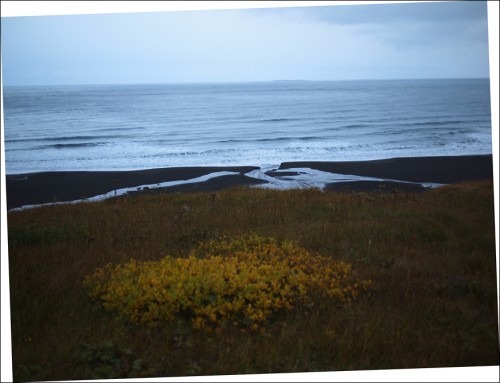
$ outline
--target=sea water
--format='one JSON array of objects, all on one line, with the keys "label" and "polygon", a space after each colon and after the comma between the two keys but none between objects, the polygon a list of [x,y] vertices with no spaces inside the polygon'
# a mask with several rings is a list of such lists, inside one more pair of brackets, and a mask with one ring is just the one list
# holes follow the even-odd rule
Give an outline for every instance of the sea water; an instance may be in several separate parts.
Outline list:
[{"label": "sea water", "polygon": [[419,156],[492,154],[489,79],[445,79],[441,80],[327,81],[296,81],[178,84],[3,87],[6,173],[11,174],[45,171],[137,170],[161,167],[251,165],[267,167],[287,161],[347,161]]}]

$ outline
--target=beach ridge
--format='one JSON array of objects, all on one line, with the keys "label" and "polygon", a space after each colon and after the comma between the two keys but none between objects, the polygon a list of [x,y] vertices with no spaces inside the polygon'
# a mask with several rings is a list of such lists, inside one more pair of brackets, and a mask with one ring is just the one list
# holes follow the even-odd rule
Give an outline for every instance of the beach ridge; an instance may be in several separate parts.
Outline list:
[{"label": "beach ridge", "polygon": [[[158,184],[170,181],[179,181],[188,180],[218,172],[235,172],[235,174],[211,178],[203,182],[181,183],[160,190],[172,192],[213,191],[235,186],[266,184],[267,181],[247,176],[249,172],[261,169],[257,166],[201,166],[199,167],[178,167],[123,171],[62,171],[16,174],[6,175],[7,205],[8,210],[28,205],[79,200],[105,194],[117,189],[137,187],[132,193],[147,193],[157,189],[143,188],[144,185]],[[424,157],[410,157],[363,161],[295,162],[282,162],[278,169],[308,168],[333,173],[378,178],[389,181],[359,181],[326,183],[324,189],[334,191],[367,191],[378,190],[382,187],[394,188],[398,181],[402,181],[397,188],[406,191],[423,191],[422,182],[445,184],[493,178],[492,155],[479,155]],[[279,173],[272,170],[265,173],[271,177],[279,177]]]}]

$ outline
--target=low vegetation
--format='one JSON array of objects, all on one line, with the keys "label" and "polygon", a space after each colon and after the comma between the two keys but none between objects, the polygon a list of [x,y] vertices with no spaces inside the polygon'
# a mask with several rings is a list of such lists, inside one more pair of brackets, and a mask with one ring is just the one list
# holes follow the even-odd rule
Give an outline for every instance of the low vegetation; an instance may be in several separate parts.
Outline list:
[{"label": "low vegetation", "polygon": [[348,194],[326,193],[314,189],[281,191],[239,188],[212,193],[157,194],[122,197],[101,202],[47,207],[8,213],[9,253],[14,378],[18,381],[199,375],[498,365],[498,345],[495,248],[492,182],[485,181],[443,187],[419,194],[403,193],[366,193]]},{"label": "low vegetation", "polygon": [[137,262],[133,259],[124,265],[108,265],[86,278],[85,282],[91,290],[91,296],[101,300],[105,308],[117,312],[132,322],[149,324],[154,327],[176,319],[189,318],[194,328],[210,331],[215,325],[218,330],[229,325],[240,327],[242,331],[265,331],[265,322],[275,313],[302,304],[312,305],[311,296],[333,298],[339,302],[349,301],[355,297],[360,289],[369,289],[370,281],[357,281],[352,277],[350,264],[339,262],[332,257],[316,256],[288,241],[279,243],[272,239],[250,236],[242,239],[213,241],[199,247],[196,252],[202,254],[201,259],[192,253],[188,258],[175,258],[168,256],[158,261]]}]

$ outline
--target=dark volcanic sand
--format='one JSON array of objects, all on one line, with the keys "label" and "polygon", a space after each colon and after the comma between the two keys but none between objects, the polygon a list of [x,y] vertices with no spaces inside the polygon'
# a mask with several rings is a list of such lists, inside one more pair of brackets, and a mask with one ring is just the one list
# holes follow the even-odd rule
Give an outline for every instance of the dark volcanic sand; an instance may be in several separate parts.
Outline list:
[{"label": "dark volcanic sand", "polygon": [[218,171],[232,171],[245,173],[259,168],[248,166],[239,167],[197,167],[152,169],[136,171],[70,172],[45,172],[14,175],[6,175],[7,210],[25,205],[65,201],[70,201],[87,198],[106,193],[116,189],[130,187],[139,186],[177,180],[187,180]]},{"label": "dark volcanic sand", "polygon": [[328,172],[388,179],[416,182],[451,183],[492,178],[493,176],[492,155],[479,155],[475,156],[455,156],[396,158],[390,159],[367,161],[337,162],[285,162],[281,164],[280,169],[301,168],[311,168]]},{"label": "dark volcanic sand", "polygon": [[[47,172],[12,175],[6,175],[7,210],[27,205],[83,199],[106,193],[121,188],[132,187],[177,180],[187,180],[218,171],[234,171],[240,174],[214,178],[204,182],[180,185],[159,189],[147,189],[131,193],[172,192],[213,191],[233,186],[258,184],[264,182],[243,175],[245,173],[259,168],[250,166],[238,167],[197,167],[152,169],[136,171],[72,172]],[[473,180],[493,178],[492,155],[469,156],[399,158],[383,160],[348,162],[290,162],[281,164],[280,169],[307,167],[330,172],[416,182],[452,183]],[[334,183],[326,185],[325,190],[342,192],[365,191],[390,191],[394,189],[402,191],[421,191],[425,189],[420,185],[400,183],[388,181],[357,181],[351,182]],[[285,174],[269,172],[269,175],[283,176]]]},{"label": "dark volcanic sand", "polygon": [[240,174],[238,175],[230,175],[222,176],[210,179],[204,182],[183,184],[162,188],[158,188],[133,192],[127,193],[131,195],[137,194],[158,193],[188,192],[212,192],[236,186],[255,185],[267,182],[256,179]]}]

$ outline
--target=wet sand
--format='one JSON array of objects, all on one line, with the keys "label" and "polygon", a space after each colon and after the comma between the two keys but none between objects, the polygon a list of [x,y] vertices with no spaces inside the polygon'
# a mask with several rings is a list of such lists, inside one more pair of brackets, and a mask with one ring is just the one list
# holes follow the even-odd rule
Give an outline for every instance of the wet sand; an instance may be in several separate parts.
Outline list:
[{"label": "wet sand", "polygon": [[[254,185],[265,182],[244,175],[246,173],[259,168],[254,166],[241,166],[237,167],[188,167],[152,169],[133,171],[46,172],[12,175],[6,175],[7,210],[26,205],[78,200],[100,195],[120,188],[137,187],[137,191],[131,193],[214,191],[235,186]],[[396,191],[419,192],[425,190],[418,182],[449,183],[493,178],[492,155],[472,156],[423,157],[403,158],[369,161],[335,162],[287,162],[281,164],[280,169],[301,168],[310,168],[329,172],[413,182],[414,183],[400,183],[388,181],[363,181],[332,183],[326,185],[324,190],[337,192],[370,191]],[[232,171],[240,174],[217,177],[204,182],[177,185],[159,189],[139,189],[142,185],[156,184],[169,181],[186,180],[219,171]],[[267,175],[282,176],[285,174],[271,172]]]},{"label": "wet sand", "polygon": [[[152,169],[133,171],[107,171],[41,172],[6,176],[7,210],[26,205],[70,201],[87,198],[103,194],[120,188],[137,187],[171,181],[186,180],[221,171],[230,171],[239,172],[241,176],[245,173],[259,168],[250,166],[243,166],[239,167],[188,167]],[[186,190],[200,188],[200,183],[186,185]],[[227,183],[227,180],[221,179],[221,186],[235,186]],[[145,188],[144,192],[149,191]]]},{"label": "wet sand", "polygon": [[396,158],[370,161],[335,162],[285,162],[281,164],[280,169],[300,168],[305,167],[335,173],[363,176],[405,181],[414,182],[422,182],[441,183],[445,184],[484,179],[493,177],[493,168],[492,155],[477,155],[475,156],[453,156]]}]

